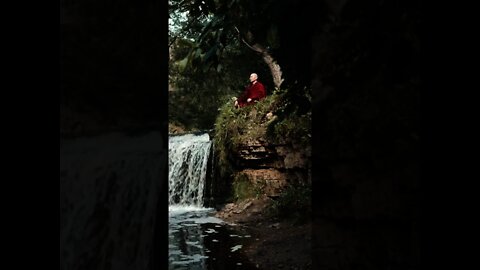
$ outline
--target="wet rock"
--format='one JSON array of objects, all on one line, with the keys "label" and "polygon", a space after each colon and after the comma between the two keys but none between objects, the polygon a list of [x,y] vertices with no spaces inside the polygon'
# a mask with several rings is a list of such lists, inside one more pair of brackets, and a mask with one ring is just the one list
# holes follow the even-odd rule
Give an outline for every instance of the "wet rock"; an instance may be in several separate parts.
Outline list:
[{"label": "wet rock", "polygon": [[280,227],[280,223],[273,223],[275,224],[271,224],[270,227],[273,228],[279,228]]}]

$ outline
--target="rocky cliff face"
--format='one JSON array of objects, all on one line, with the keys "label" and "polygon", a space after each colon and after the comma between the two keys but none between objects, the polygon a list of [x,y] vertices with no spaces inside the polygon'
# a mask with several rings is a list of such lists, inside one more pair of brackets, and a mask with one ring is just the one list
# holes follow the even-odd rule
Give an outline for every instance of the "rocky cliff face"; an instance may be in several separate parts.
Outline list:
[{"label": "rocky cliff face", "polygon": [[242,176],[252,184],[253,188],[266,195],[271,196],[278,196],[287,185],[292,184],[303,184],[310,183],[310,163],[311,151],[310,147],[306,148],[302,148],[293,144],[278,145],[262,140],[249,140],[244,143],[239,145],[237,150],[234,154],[238,170],[235,178]]},{"label": "rocky cliff face", "polygon": [[226,103],[221,109],[215,125],[214,142],[216,170],[213,197],[218,198],[239,200],[264,195],[272,197],[284,195],[287,188],[309,188],[311,181],[311,115],[307,106],[302,111],[292,99],[293,93],[300,95],[308,101],[308,90],[301,91],[297,89],[292,90],[284,89],[274,93],[256,104],[238,109]]}]

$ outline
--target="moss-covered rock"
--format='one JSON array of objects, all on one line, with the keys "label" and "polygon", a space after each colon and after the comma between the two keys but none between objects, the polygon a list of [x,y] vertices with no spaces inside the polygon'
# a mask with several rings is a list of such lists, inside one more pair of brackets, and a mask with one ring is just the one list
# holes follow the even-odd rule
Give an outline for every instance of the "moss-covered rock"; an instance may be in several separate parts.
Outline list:
[{"label": "moss-covered rock", "polygon": [[[225,102],[220,111],[215,124],[215,152],[218,183],[223,183],[229,187],[230,198],[237,201],[260,196],[280,197],[290,187],[309,186],[311,182],[310,177],[310,167],[311,148],[310,144],[311,128],[311,109],[299,109],[300,105],[290,98],[294,95],[303,95],[305,100],[310,100],[308,89],[302,92],[297,89],[276,91],[271,95],[255,104],[241,108],[234,108],[231,100]],[[281,204],[277,209],[283,208]]]}]

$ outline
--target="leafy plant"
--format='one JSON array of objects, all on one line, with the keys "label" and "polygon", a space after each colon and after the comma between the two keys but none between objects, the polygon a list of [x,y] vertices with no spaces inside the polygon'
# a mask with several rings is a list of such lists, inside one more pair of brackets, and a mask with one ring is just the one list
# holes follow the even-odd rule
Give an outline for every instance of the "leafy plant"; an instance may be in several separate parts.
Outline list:
[{"label": "leafy plant", "polygon": [[[234,108],[232,99],[224,99],[215,122],[215,148],[222,177],[227,179],[234,170],[235,165],[232,154],[236,152],[241,145],[248,141],[261,141],[273,144],[288,144],[294,143],[301,146],[309,146],[311,134],[311,111],[301,114],[299,112],[298,106],[288,99],[291,95],[291,91],[284,89],[278,89],[264,99],[253,105],[240,108]],[[306,90],[303,94],[306,100],[310,100],[306,97],[310,92]]]}]

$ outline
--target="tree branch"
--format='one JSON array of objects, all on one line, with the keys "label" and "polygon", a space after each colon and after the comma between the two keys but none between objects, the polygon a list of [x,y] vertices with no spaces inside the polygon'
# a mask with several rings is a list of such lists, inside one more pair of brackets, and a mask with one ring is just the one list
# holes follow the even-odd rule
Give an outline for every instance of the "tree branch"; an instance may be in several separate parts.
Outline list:
[{"label": "tree branch", "polygon": [[268,51],[259,44],[255,44],[251,45],[242,37],[240,32],[238,28],[234,26],[236,31],[237,31],[239,37],[244,44],[252,50],[260,54],[261,54],[262,57],[264,61],[268,66],[270,69],[275,87],[277,89],[279,89],[284,80],[282,77],[282,72],[280,67],[274,59],[268,52]]},{"label": "tree branch", "polygon": [[246,41],[245,40],[241,35],[240,31],[239,30],[236,26],[234,26],[236,31],[237,31],[239,37],[244,44],[245,44],[251,49],[259,53],[263,53],[262,51],[253,47]]}]

